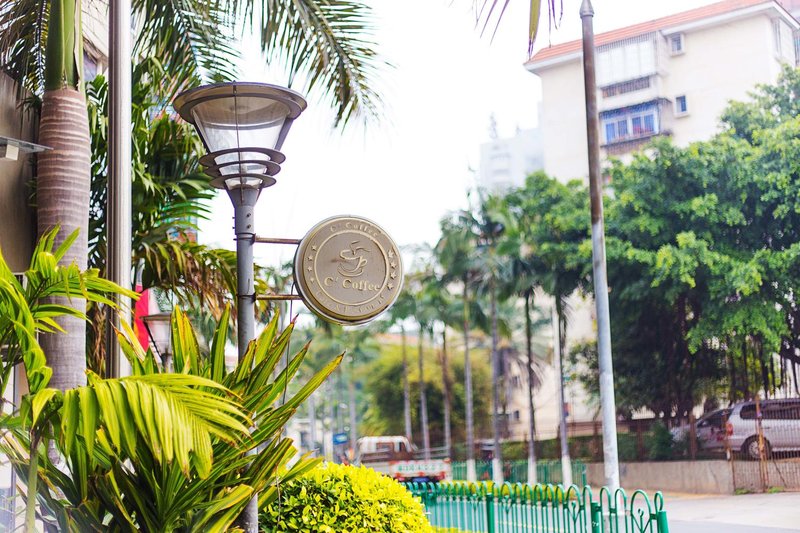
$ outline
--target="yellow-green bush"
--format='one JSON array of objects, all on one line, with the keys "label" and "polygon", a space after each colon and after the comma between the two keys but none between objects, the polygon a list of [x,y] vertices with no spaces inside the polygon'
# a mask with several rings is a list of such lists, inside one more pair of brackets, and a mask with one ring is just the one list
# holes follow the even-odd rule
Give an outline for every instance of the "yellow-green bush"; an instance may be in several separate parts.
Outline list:
[{"label": "yellow-green bush", "polygon": [[281,485],[278,498],[263,509],[260,518],[262,531],[275,532],[340,533],[360,533],[375,532],[398,533],[433,533],[433,529],[424,514],[423,505],[399,483],[368,468],[333,464],[325,464]]}]

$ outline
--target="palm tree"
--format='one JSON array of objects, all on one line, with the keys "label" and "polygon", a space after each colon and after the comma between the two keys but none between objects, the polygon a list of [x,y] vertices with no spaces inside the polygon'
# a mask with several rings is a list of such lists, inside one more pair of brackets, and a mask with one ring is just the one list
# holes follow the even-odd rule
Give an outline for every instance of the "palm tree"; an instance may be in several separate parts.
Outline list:
[{"label": "palm tree", "polygon": [[[81,271],[75,264],[64,266],[57,264],[77,237],[77,230],[55,249],[55,228],[40,240],[34,251],[25,287],[17,280],[0,253],[0,339],[6,352],[0,365],[3,377],[0,395],[5,391],[11,369],[22,363],[29,389],[15,413],[0,416],[4,437],[0,444],[27,486],[26,531],[33,531],[37,499],[47,504],[49,511],[58,512],[66,498],[77,495],[71,491],[61,491],[55,499],[49,488],[68,480],[82,486],[79,476],[99,464],[120,463],[149,453],[155,462],[188,470],[191,461],[202,473],[211,465],[212,450],[205,444],[212,433],[240,446],[249,438],[246,409],[223,393],[224,387],[198,375],[137,376],[106,381],[91,372],[88,385],[62,391],[48,387],[52,371],[47,365],[44,353],[37,340],[37,333],[58,329],[54,318],[66,315],[85,321],[85,315],[70,307],[45,302],[50,297],[82,293],[88,301],[111,304],[112,293],[135,296],[129,291],[99,277],[96,270]],[[65,464],[53,465],[48,455],[49,442],[65,457]],[[77,477],[68,478],[61,469],[77,467]],[[43,490],[39,490],[39,479],[44,481]],[[76,497],[82,506],[86,498]],[[83,530],[97,530],[96,525]],[[70,529],[62,522],[62,530]],[[155,361],[150,353],[150,364]],[[76,455],[83,459],[75,462]]]},{"label": "palm tree", "polygon": [[432,333],[435,311],[425,291],[425,280],[428,274],[424,271],[413,274],[409,277],[410,282],[406,290],[411,292],[415,300],[415,306],[414,317],[418,325],[418,360],[420,407],[420,425],[423,453],[426,460],[430,460],[430,441],[427,398],[427,386],[424,373],[424,342],[426,333]]},{"label": "palm tree", "polygon": [[[536,173],[528,177],[524,187],[507,196],[504,207],[494,212],[499,213],[505,212],[511,229],[510,233],[517,242],[517,249],[520,263],[517,268],[528,272],[519,278],[528,277],[554,299],[555,317],[553,321],[555,352],[562,355],[566,347],[566,330],[568,311],[568,298],[586,282],[580,258],[579,247],[586,237],[588,222],[587,196],[578,182],[563,184],[541,173]],[[562,436],[564,457],[568,456],[566,438]]]},{"label": "palm tree", "polygon": [[[228,43],[231,31],[242,19],[259,30],[262,49],[268,56],[282,60],[287,66],[291,81],[298,74],[305,74],[307,90],[320,90],[336,109],[336,124],[344,124],[356,116],[374,114],[377,98],[369,83],[375,68],[376,56],[369,41],[362,36],[369,23],[370,9],[359,0],[286,0],[278,1],[232,0],[221,2],[140,0],[134,3],[135,16],[141,21],[135,47],[136,57],[159,57],[169,76],[159,80],[167,98],[181,89],[197,83],[206,71],[216,79],[231,79],[235,72],[227,66],[237,53]],[[53,148],[38,157],[37,204],[40,235],[59,224],[68,233],[79,228],[79,239],[62,260],[85,268],[88,254],[90,187],[90,135],[83,89],[83,42],[80,0],[0,0],[0,65],[18,81],[20,90],[41,98],[39,142]],[[57,337],[43,335],[42,344],[52,363],[54,386],[64,389],[85,383],[85,323],[67,315],[58,319],[68,334]],[[69,303],[81,311],[85,303],[76,297]]]},{"label": "palm tree", "polygon": [[473,231],[476,236],[476,247],[472,257],[473,281],[479,291],[489,299],[490,310],[491,356],[492,378],[493,460],[493,480],[497,483],[502,483],[503,474],[502,470],[501,425],[499,414],[500,400],[500,384],[503,365],[498,347],[499,335],[498,330],[497,287],[504,274],[502,270],[506,267],[505,258],[497,254],[497,243],[505,228],[498,220],[494,219],[488,209],[497,200],[491,196],[482,199],[475,213],[470,217],[473,225]]},{"label": "palm tree", "polygon": [[[433,312],[434,322],[441,324],[441,347],[439,361],[442,373],[443,395],[443,405],[444,445],[449,457],[452,453],[451,423],[452,403],[452,383],[449,371],[449,361],[447,347],[447,327],[458,323],[460,319],[460,308],[456,306],[441,273],[436,272],[441,269],[440,265],[434,264],[432,270],[424,280],[424,301],[430,306]],[[435,328],[431,328],[431,337],[432,345],[435,345],[433,334]]]},{"label": "palm tree", "polygon": [[403,378],[403,398],[404,424],[405,436],[409,442],[413,442],[413,433],[412,428],[408,361],[407,352],[407,339],[405,325],[405,320],[414,315],[416,302],[412,294],[408,291],[404,290],[400,294],[394,304],[389,311],[390,321],[399,325],[401,334],[402,370]]},{"label": "palm tree", "polygon": [[[524,218],[517,208],[524,202],[524,193],[516,188],[505,195],[494,199],[493,203],[489,208],[496,219],[501,220],[506,229],[499,246],[501,252],[509,258],[509,275],[503,282],[501,289],[502,296],[506,299],[515,295],[522,298],[524,306],[525,330],[525,343],[527,360],[526,369],[528,389],[527,393],[529,426],[528,431],[529,438],[528,447],[528,482],[533,485],[537,484],[535,440],[536,432],[534,394],[538,378],[536,371],[538,362],[535,358],[533,346],[533,333],[534,327],[531,314],[533,310],[535,289],[541,284],[540,276],[536,269],[536,263],[530,255],[532,247],[524,239]],[[547,350],[538,349],[540,355]]]},{"label": "palm tree", "polygon": [[[61,245],[69,234],[77,230],[77,239],[61,259],[64,265],[75,264],[81,271],[87,267],[90,152],[90,139],[85,99],[82,86],[83,64],[83,40],[75,32],[76,23],[80,20],[81,0],[68,0],[51,3],[49,11],[50,24],[47,32],[46,57],[43,68],[41,111],[38,143],[54,148],[41,153],[38,158],[36,190],[38,233],[42,237],[56,227],[61,227],[64,231],[55,237],[56,246]],[[86,344],[85,321],[73,316],[61,316],[57,321],[66,334],[60,335],[42,334],[41,345],[53,370],[52,387],[63,390],[86,384],[85,363]],[[70,300],[54,299],[55,303],[73,306],[76,311],[83,312],[86,302],[78,297]],[[0,21],[5,33],[10,30]]]},{"label": "palm tree", "polygon": [[474,230],[475,220],[471,212],[466,210],[457,212],[441,220],[440,224],[442,236],[435,246],[435,250],[438,262],[443,267],[442,283],[460,282],[462,290],[462,321],[461,325],[464,338],[465,421],[467,477],[469,481],[476,481],[474,449],[474,421],[472,375],[469,345],[469,333],[471,329],[470,311],[471,301],[469,295],[470,287],[475,271],[473,267],[473,253],[477,243],[477,236]]}]

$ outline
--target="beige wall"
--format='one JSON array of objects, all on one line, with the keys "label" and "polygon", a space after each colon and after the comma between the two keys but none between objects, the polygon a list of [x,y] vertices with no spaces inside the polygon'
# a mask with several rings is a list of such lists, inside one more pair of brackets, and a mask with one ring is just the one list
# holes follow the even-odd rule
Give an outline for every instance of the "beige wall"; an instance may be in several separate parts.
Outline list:
[{"label": "beige wall", "polygon": [[[724,460],[707,460],[703,461],[640,462],[620,464],[620,483],[627,491],[639,489],[704,494],[733,494],[736,489],[756,491],[761,490],[760,482],[759,463],[755,461],[734,461],[733,464]],[[800,490],[799,480],[800,464],[793,461],[771,461],[766,465],[770,486],[791,490]],[[604,486],[603,463],[587,463],[587,483],[594,487]]]},{"label": "beige wall", "polygon": [[[30,204],[30,194],[29,183],[32,177],[32,164],[31,157],[21,153],[17,161],[0,159],[0,250],[14,272],[27,270],[35,236],[34,211]],[[28,141],[33,140],[33,130],[30,120],[23,120],[23,113],[17,105],[16,96],[16,87],[10,78],[4,74],[0,74],[0,135]]]},{"label": "beige wall", "polygon": [[[539,369],[541,382],[534,395],[536,436],[539,440],[555,438],[558,434],[559,416],[557,393],[558,377],[554,364],[543,363]],[[568,300],[567,352],[563,359],[567,362],[569,347],[595,338],[594,301],[575,293]],[[529,412],[526,383],[528,375],[520,376],[527,370],[514,366],[510,370],[510,379],[519,374],[522,386],[512,389],[508,399],[509,431],[511,440],[526,440],[529,434]],[[582,422],[594,420],[598,407],[592,404],[582,386],[576,382],[569,382],[565,388],[565,400],[569,406],[569,415],[568,422]],[[553,338],[553,328],[548,324],[534,332],[534,345],[546,345],[552,352]],[[535,296],[536,308],[548,313],[553,303],[553,299],[539,290]],[[524,337],[515,338],[517,346],[525,346]],[[520,412],[520,420],[515,422],[513,416],[515,409]]]},{"label": "beige wall", "polygon": [[687,95],[688,114],[681,117],[675,116],[673,123],[673,139],[677,145],[686,145],[694,141],[709,138],[719,130],[719,117],[730,100],[744,100],[756,84],[774,82],[780,70],[780,63],[776,57],[773,44],[771,19],[766,15],[760,15],[726,24],[684,34],[685,54],[670,57],[663,81],[663,96],[674,102],[677,95]]},{"label": "beige wall", "polygon": [[[620,484],[627,490],[641,489],[703,494],[730,494],[734,492],[733,478],[730,465],[727,461],[719,460],[717,461],[689,461],[624,463],[620,464]],[[595,488],[605,485],[603,463],[588,463],[587,468],[587,483]]]},{"label": "beige wall", "polygon": [[584,100],[583,79],[581,68],[581,62],[577,60],[551,67],[541,73],[542,87],[542,98],[541,125],[543,137],[544,167],[546,173],[565,181],[574,178],[585,178],[588,174],[588,162],[586,154],[586,126]]},{"label": "beige wall", "polygon": [[[674,106],[675,96],[687,95],[688,115],[668,119],[667,129],[671,127],[676,144],[683,145],[710,137],[719,130],[719,116],[730,100],[744,100],[757,83],[774,83],[782,66],[775,47],[771,16],[763,12],[710,27],[684,31],[684,53],[673,56],[659,52],[659,74],[652,79],[651,88],[605,99],[598,93],[598,109],[605,110],[648,101],[659,97],[668,99]],[[582,64],[579,57],[566,62],[536,69],[543,89],[541,125],[544,142],[544,166],[547,173],[561,180],[588,177]],[[663,42],[659,49],[667,49]]]}]

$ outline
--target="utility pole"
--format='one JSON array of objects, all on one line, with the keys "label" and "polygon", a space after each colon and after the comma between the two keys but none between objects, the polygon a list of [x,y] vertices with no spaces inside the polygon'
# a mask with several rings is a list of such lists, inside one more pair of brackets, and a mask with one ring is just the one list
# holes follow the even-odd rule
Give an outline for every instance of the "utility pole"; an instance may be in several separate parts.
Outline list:
[{"label": "utility pole", "polygon": [[[110,280],[127,289],[131,289],[131,226],[132,222],[131,191],[132,164],[131,159],[131,94],[132,90],[131,57],[131,0],[111,0],[109,7],[109,101],[107,227],[107,275]],[[120,321],[131,324],[131,305],[129,299],[120,295],[114,295],[119,311],[109,308],[106,326],[106,373],[112,377],[130,375],[130,367],[121,350],[114,328],[120,329]]]},{"label": "utility pole", "polygon": [[591,207],[591,223],[593,274],[598,332],[599,381],[603,432],[603,445],[605,484],[612,492],[619,488],[619,473],[614,389],[607,279],[602,194],[602,183],[600,173],[599,144],[599,126],[596,97],[595,54],[593,26],[593,8],[590,0],[583,0],[581,7],[584,80]]}]

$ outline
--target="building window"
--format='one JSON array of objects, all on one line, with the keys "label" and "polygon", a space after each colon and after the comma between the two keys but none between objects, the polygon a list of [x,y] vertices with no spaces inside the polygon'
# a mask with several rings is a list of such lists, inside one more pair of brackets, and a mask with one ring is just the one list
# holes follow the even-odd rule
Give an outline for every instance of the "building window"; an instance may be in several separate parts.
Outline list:
[{"label": "building window", "polygon": [[646,89],[650,87],[650,77],[646,77],[615,84],[602,88],[602,94],[603,98],[607,98],[619,95]]},{"label": "building window", "polygon": [[651,76],[657,72],[657,55],[655,34],[646,34],[634,38],[617,41],[597,48],[597,84],[601,87],[606,87],[615,84]]},{"label": "building window", "polygon": [[605,144],[612,144],[652,136],[660,132],[659,115],[659,105],[655,102],[646,103],[601,113],[601,127],[605,137]]},{"label": "building window", "polygon": [[680,116],[688,114],[687,100],[685,95],[681,95],[676,97],[675,102],[675,112],[676,116]]},{"label": "building window", "polygon": [[678,55],[684,53],[684,38],[682,32],[677,34],[671,35],[668,38],[670,55]]},{"label": "building window", "polygon": [[796,44],[793,33],[792,28],[787,25],[784,21],[777,19],[773,21],[773,30],[775,53],[779,60],[783,61],[793,66],[797,63],[796,51]]}]

